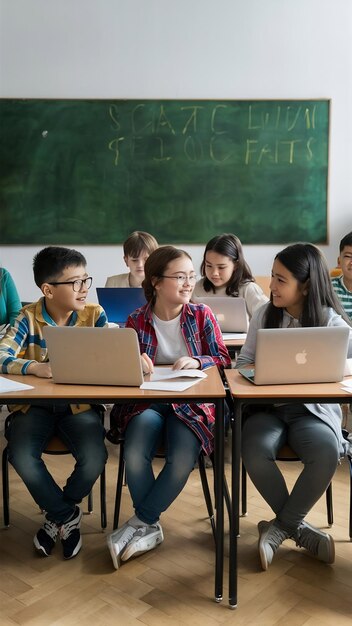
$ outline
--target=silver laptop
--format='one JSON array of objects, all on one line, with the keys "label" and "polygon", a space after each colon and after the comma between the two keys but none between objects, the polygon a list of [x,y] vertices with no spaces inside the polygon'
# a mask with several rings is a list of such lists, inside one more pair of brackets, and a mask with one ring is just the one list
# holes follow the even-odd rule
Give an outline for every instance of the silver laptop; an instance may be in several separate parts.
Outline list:
[{"label": "silver laptop", "polygon": [[221,296],[213,296],[194,297],[193,302],[202,303],[210,307],[218,322],[222,333],[246,333],[248,329],[248,317],[244,298],[239,297]]},{"label": "silver laptop", "polygon": [[255,361],[255,369],[239,368],[239,372],[246,378],[255,384],[262,385],[296,383],[312,383],[337,382],[343,379],[349,341],[350,329],[344,326],[338,327],[325,327],[262,329],[257,330],[257,337]]},{"label": "silver laptop", "polygon": [[140,386],[143,382],[143,378],[137,334],[134,329],[126,328],[71,327],[45,326],[43,330],[43,335],[46,342],[54,383],[63,383],[126,386]]}]

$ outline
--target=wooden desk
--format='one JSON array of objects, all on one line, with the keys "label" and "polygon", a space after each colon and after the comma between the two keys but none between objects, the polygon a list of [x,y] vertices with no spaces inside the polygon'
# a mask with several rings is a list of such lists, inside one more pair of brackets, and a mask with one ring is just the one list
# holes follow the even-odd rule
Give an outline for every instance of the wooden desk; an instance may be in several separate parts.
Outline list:
[{"label": "wooden desk", "polygon": [[142,390],[137,387],[127,387],[55,384],[52,380],[40,378],[33,376],[8,376],[11,380],[32,385],[34,389],[0,394],[1,402],[7,404],[33,404],[38,405],[54,401],[58,403],[88,403],[117,404],[153,402],[156,400],[179,403],[184,401],[191,402],[205,402],[214,403],[216,408],[215,434],[215,486],[216,508],[216,548],[215,571],[215,600],[219,602],[222,598],[223,580],[224,525],[223,488],[224,458],[224,406],[225,390],[217,368],[212,366],[206,370],[207,377],[183,392],[173,392]]},{"label": "wooden desk", "polygon": [[229,603],[231,608],[236,608],[237,604],[237,537],[239,530],[240,467],[241,449],[241,433],[242,411],[244,406],[258,404],[272,404],[276,402],[291,403],[319,403],[330,404],[350,402],[351,394],[344,392],[341,388],[342,383],[274,385],[260,386],[251,383],[241,376],[237,370],[225,370],[225,375],[234,403],[234,414],[231,420],[232,436],[232,508],[230,524],[229,582]]},{"label": "wooden desk", "polygon": [[244,344],[245,342],[245,338],[240,338],[236,339],[224,339],[224,341],[225,345],[229,348],[234,348],[240,350]]},{"label": "wooden desk", "polygon": [[233,361],[236,361],[238,355],[241,349],[245,342],[246,338],[246,336],[242,338],[232,339],[224,339],[224,342],[229,352],[230,356]]}]

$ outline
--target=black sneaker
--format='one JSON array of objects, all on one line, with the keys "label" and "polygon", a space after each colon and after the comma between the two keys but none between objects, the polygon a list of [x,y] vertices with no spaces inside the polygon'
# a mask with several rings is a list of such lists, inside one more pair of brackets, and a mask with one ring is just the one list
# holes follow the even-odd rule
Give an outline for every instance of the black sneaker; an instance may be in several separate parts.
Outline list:
[{"label": "black sneaker", "polygon": [[72,558],[78,554],[82,546],[82,542],[80,532],[80,524],[82,516],[82,512],[78,506],[76,506],[75,511],[72,518],[65,523],[60,526],[59,530],[61,541],[63,548],[63,553],[64,559],[68,559]]},{"label": "black sneaker", "polygon": [[59,527],[56,523],[46,519],[46,520],[42,528],[40,528],[34,538],[34,545],[38,552],[45,556],[50,556],[53,548],[54,548],[59,531]]}]

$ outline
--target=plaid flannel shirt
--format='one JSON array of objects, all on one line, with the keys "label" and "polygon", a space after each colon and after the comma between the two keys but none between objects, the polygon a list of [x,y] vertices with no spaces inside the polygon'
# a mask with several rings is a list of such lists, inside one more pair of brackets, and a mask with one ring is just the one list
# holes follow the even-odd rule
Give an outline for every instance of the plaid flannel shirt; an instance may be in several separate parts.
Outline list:
[{"label": "plaid flannel shirt", "polygon": [[[43,327],[47,325],[56,325],[47,312],[44,298],[40,298],[37,302],[32,303],[22,308],[13,325],[0,342],[0,371],[5,374],[26,375],[28,366],[33,362],[46,362],[48,358],[47,350],[43,334]],[[101,306],[97,304],[87,304],[82,311],[73,311],[69,325],[74,326],[107,326],[107,317]],[[89,405],[83,404],[79,405],[71,405],[72,413],[78,413],[89,409]],[[30,405],[12,405],[10,410],[26,412]]]},{"label": "plaid flannel shirt", "polygon": [[[190,357],[195,357],[199,362],[202,370],[215,365],[222,369],[231,365],[231,360],[223,340],[221,332],[217,322],[209,307],[202,304],[186,304],[183,308],[180,320],[181,330]],[[196,435],[200,439],[204,453],[209,454],[213,448],[213,426],[215,418],[215,407],[213,403],[188,404],[172,404],[174,412]],[[127,322],[127,326],[135,329],[138,335],[141,354],[146,353],[154,363],[157,349],[157,339],[152,317],[152,310],[149,303],[130,315]],[[111,430],[108,438],[113,441],[117,434],[123,432],[131,418],[148,408],[149,404],[114,405],[111,414]]]}]

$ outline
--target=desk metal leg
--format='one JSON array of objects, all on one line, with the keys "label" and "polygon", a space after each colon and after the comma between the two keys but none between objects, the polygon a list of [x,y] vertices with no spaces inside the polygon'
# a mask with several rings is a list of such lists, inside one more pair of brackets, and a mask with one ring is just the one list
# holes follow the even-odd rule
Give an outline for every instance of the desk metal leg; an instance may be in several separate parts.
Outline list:
[{"label": "desk metal leg", "polygon": [[231,421],[232,437],[232,464],[231,497],[232,503],[230,519],[230,537],[229,560],[229,602],[230,608],[237,608],[237,570],[238,566],[237,553],[237,537],[239,533],[239,498],[240,476],[240,467],[241,431],[241,405],[239,401],[234,401],[234,413]]},{"label": "desk metal leg", "polygon": [[215,572],[215,602],[221,602],[223,595],[223,567],[224,545],[224,498],[223,487],[224,465],[224,399],[217,399],[215,404],[216,408],[215,433],[215,491],[216,513],[216,549]]}]

